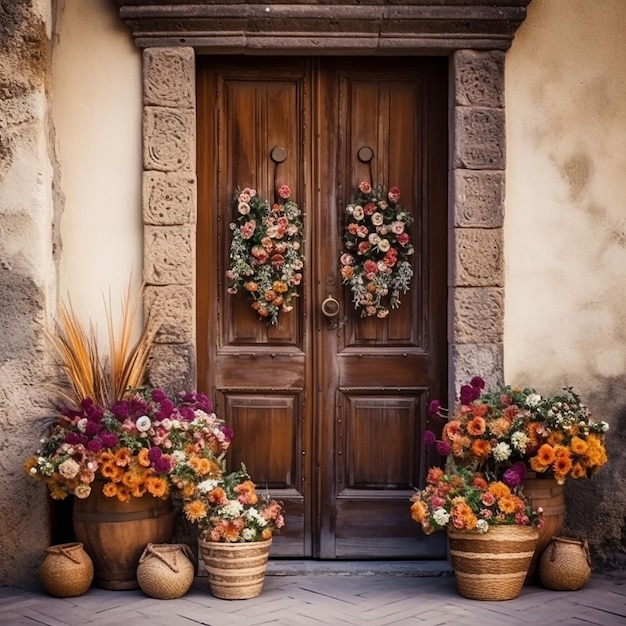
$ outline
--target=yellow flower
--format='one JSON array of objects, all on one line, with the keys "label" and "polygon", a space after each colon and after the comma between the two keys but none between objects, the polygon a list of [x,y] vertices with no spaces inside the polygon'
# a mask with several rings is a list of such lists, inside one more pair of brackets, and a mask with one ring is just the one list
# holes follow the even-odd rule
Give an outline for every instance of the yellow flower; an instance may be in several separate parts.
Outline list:
[{"label": "yellow flower", "polygon": [[208,512],[206,504],[200,500],[193,500],[188,502],[184,505],[183,510],[187,519],[192,523],[196,523],[197,521],[206,517]]},{"label": "yellow flower", "polygon": [[169,494],[169,485],[166,479],[156,476],[151,476],[146,479],[146,484],[148,492],[155,497],[164,498]]}]

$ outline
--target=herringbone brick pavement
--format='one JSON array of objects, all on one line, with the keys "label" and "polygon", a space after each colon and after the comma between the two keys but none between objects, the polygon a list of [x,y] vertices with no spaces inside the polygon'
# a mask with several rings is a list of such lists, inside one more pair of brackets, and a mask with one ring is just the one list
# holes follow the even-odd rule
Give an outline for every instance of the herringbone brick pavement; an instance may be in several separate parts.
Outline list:
[{"label": "herringbone brick pavement", "polygon": [[536,586],[525,586],[518,599],[501,602],[484,602],[465,599],[458,595],[454,576],[417,576],[385,574],[325,574],[267,575],[262,595],[253,599],[238,601],[218,600],[211,595],[206,578],[197,578],[189,594],[177,600],[158,600],[147,597],[140,591],[110,591],[92,588],[83,596],[63,599],[53,598],[38,590],[0,586],[0,623],[4,626],[30,625],[61,626],[198,626],[258,626],[269,624],[284,626],[356,625],[361,626],[413,625],[418,626],[507,626],[511,625],[626,626],[626,581],[593,576],[583,589],[573,592],[552,591]]}]

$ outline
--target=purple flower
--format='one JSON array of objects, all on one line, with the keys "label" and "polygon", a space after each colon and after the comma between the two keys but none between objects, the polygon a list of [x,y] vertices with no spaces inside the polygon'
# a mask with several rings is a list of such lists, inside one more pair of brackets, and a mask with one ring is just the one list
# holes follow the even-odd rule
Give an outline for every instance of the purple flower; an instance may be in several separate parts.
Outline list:
[{"label": "purple flower", "polygon": [[154,464],[161,458],[162,454],[162,453],[161,449],[155,446],[154,446],[150,448],[148,455],[149,460]]},{"label": "purple flower", "polygon": [[180,406],[179,411],[180,417],[185,421],[190,422],[195,419],[195,414],[194,409],[188,406]]},{"label": "purple flower", "polygon": [[428,447],[434,444],[436,440],[436,436],[434,432],[430,430],[425,430],[423,438],[424,444]]},{"label": "purple flower", "polygon": [[103,445],[102,441],[99,439],[92,439],[92,440],[88,442],[87,447],[88,450],[94,453],[98,452],[102,449]]},{"label": "purple flower", "polygon": [[168,400],[168,397],[166,393],[161,389],[156,388],[158,389],[153,389],[151,394],[152,398],[155,402],[161,403],[166,400]]},{"label": "purple flower", "polygon": [[129,403],[126,401],[120,401],[114,405],[111,409],[111,411],[118,421],[123,422],[129,415]]},{"label": "purple flower", "polygon": [[65,443],[72,445],[76,445],[80,443],[80,439],[81,439],[78,433],[72,432],[68,432],[65,437]]},{"label": "purple flower", "polygon": [[160,409],[156,416],[156,420],[163,420],[171,417],[175,409],[174,403],[170,399],[166,398],[160,401]]},{"label": "purple flower", "polygon": [[503,481],[510,487],[516,487],[520,485],[526,477],[527,471],[525,464],[522,462],[517,462],[510,468],[505,471],[503,475]]},{"label": "purple flower", "polygon": [[436,449],[438,454],[442,456],[447,456],[450,452],[450,445],[446,442],[439,440],[436,443]]},{"label": "purple flower", "polygon": [[229,427],[226,427],[226,426],[222,428],[222,434],[223,432],[225,442],[231,442],[234,434],[234,431]]},{"label": "purple flower", "polygon": [[142,398],[135,396],[131,401],[129,406],[130,414],[137,415],[143,415],[148,413],[148,405]]},{"label": "purple flower", "polygon": [[88,437],[92,437],[98,434],[100,430],[100,426],[99,423],[92,421],[87,421],[86,425],[85,426],[85,433]]},{"label": "purple flower", "polygon": [[432,400],[429,405],[429,414],[434,415],[438,413],[441,407],[441,404],[439,400]]},{"label": "purple flower", "polygon": [[470,404],[480,396],[480,389],[477,387],[473,387],[469,385],[463,385],[460,390],[460,403],[466,405]]},{"label": "purple flower", "polygon": [[196,401],[198,404],[200,409],[209,414],[213,412],[214,408],[212,401],[203,393],[198,393],[196,397]]},{"label": "purple flower", "polygon": [[165,474],[170,472],[173,467],[173,460],[168,456],[163,455],[154,460],[153,463],[154,468],[157,473]]},{"label": "purple flower", "polygon": [[477,376],[476,376],[471,379],[470,384],[473,388],[474,387],[481,389],[481,390],[485,388],[485,382],[481,377]]},{"label": "purple flower", "polygon": [[104,415],[103,409],[97,405],[93,403],[91,399],[87,398],[82,401],[82,405],[84,414],[90,421],[95,422],[99,422]]},{"label": "purple flower", "polygon": [[119,443],[119,439],[117,435],[113,433],[108,432],[104,432],[100,434],[100,439],[105,447],[109,448],[113,448]]}]

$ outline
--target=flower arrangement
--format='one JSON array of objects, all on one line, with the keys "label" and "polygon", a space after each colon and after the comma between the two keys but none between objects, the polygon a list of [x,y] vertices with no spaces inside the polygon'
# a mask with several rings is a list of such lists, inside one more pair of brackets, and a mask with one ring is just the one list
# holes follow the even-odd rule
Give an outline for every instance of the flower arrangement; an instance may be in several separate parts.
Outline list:
[{"label": "flower arrangement", "polygon": [[494,525],[507,525],[534,526],[539,530],[543,528],[542,508],[535,510],[529,500],[520,492],[501,481],[493,480],[489,481],[484,475],[467,468],[460,467],[448,473],[435,466],[428,471],[426,488],[415,493],[412,498],[411,518],[420,525],[426,535],[438,530],[474,531],[485,534]]},{"label": "flower arrangement", "polygon": [[543,474],[548,472],[561,484],[568,478],[592,477],[607,461],[604,436],[610,426],[605,421],[595,421],[590,411],[571,387],[565,388],[563,393],[552,397],[543,397],[533,388],[523,388],[506,385],[485,391],[485,382],[479,377],[474,377],[468,385],[462,386],[457,404],[452,413],[442,408],[438,400],[432,401],[429,407],[430,413],[446,419],[439,440],[431,429],[425,432],[425,445],[435,445],[440,455],[450,454],[455,462],[499,473],[508,471],[509,481],[516,481],[515,475],[528,470]]},{"label": "flower arrangement", "polygon": [[261,318],[265,318],[272,324],[277,324],[279,313],[293,310],[293,300],[298,294],[298,286],[302,283],[304,265],[303,246],[303,227],[300,210],[295,202],[290,199],[291,191],[288,185],[281,185],[278,190],[279,202],[272,203],[259,197],[255,189],[247,187],[234,193],[234,203],[238,217],[230,226],[232,237],[230,249],[230,266],[226,274],[229,283],[228,292],[235,295],[241,288],[252,297],[252,307]]},{"label": "flower arrangement", "polygon": [[372,186],[365,181],[360,183],[354,202],[346,207],[347,221],[344,236],[345,249],[340,258],[342,282],[350,286],[355,309],[361,309],[361,317],[374,316],[383,318],[389,315],[390,310],[400,305],[400,293],[407,293],[410,289],[413,270],[409,258],[414,252],[408,229],[414,218],[399,204],[400,188],[393,186],[388,191],[381,185]]},{"label": "flower arrangement", "polygon": [[125,502],[148,493],[156,497],[167,498],[173,489],[181,497],[191,497],[198,481],[223,472],[223,460],[233,433],[213,412],[212,404],[203,393],[185,392],[172,399],[161,389],[144,389],[118,402],[109,409],[101,407],[88,398],[82,401],[78,409],[63,408],[59,417],[52,426],[49,436],[42,440],[41,449],[27,460],[24,468],[30,476],[47,484],[52,498],[61,500],[71,494],[81,499],[90,496],[93,482],[99,477],[104,481],[102,488],[104,495]]},{"label": "flower arrangement", "polygon": [[186,500],[183,509],[187,519],[198,526],[200,540],[210,542],[235,543],[260,541],[269,539],[284,526],[284,522],[282,505],[267,494],[259,494],[243,463],[241,468],[234,472],[200,482],[197,486],[195,496]]}]

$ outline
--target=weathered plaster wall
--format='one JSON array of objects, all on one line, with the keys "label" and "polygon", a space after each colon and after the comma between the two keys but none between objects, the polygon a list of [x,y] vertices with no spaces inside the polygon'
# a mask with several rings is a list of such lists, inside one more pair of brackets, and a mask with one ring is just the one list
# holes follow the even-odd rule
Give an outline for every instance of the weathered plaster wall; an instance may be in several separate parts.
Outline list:
[{"label": "weathered plaster wall", "polygon": [[549,394],[572,384],[595,413],[612,425],[608,440],[610,461],[594,480],[567,484],[568,525],[573,532],[590,536],[597,564],[614,568],[626,566],[626,480],[626,457],[622,448],[626,430],[626,244],[626,150],[626,4],[621,0],[532,0],[526,20],[519,29],[506,61],[507,177],[505,232],[506,277],[505,350],[505,375],[508,382],[529,384]]},{"label": "weathered plaster wall", "polygon": [[70,296],[77,314],[85,321],[94,320],[105,346],[107,338],[103,296],[110,292],[114,312],[119,310],[118,304],[131,274],[137,287],[142,279],[141,147],[142,99],[141,55],[118,16],[116,4],[108,0],[64,0],[61,4],[57,20],[57,39],[53,56],[52,79],[52,111],[56,134],[60,184],[64,199],[61,233],[63,244],[60,269],[60,297]]},{"label": "weathered plaster wall", "polygon": [[41,543],[49,534],[48,509],[40,489],[25,474],[21,466],[42,433],[41,417],[47,412],[44,372],[46,363],[42,325],[48,317],[55,280],[55,261],[53,253],[52,169],[48,150],[49,126],[47,97],[50,50],[49,30],[51,21],[47,2],[34,0],[0,0],[0,432],[0,521],[0,582],[27,583],[32,582],[32,569],[41,559]]}]

